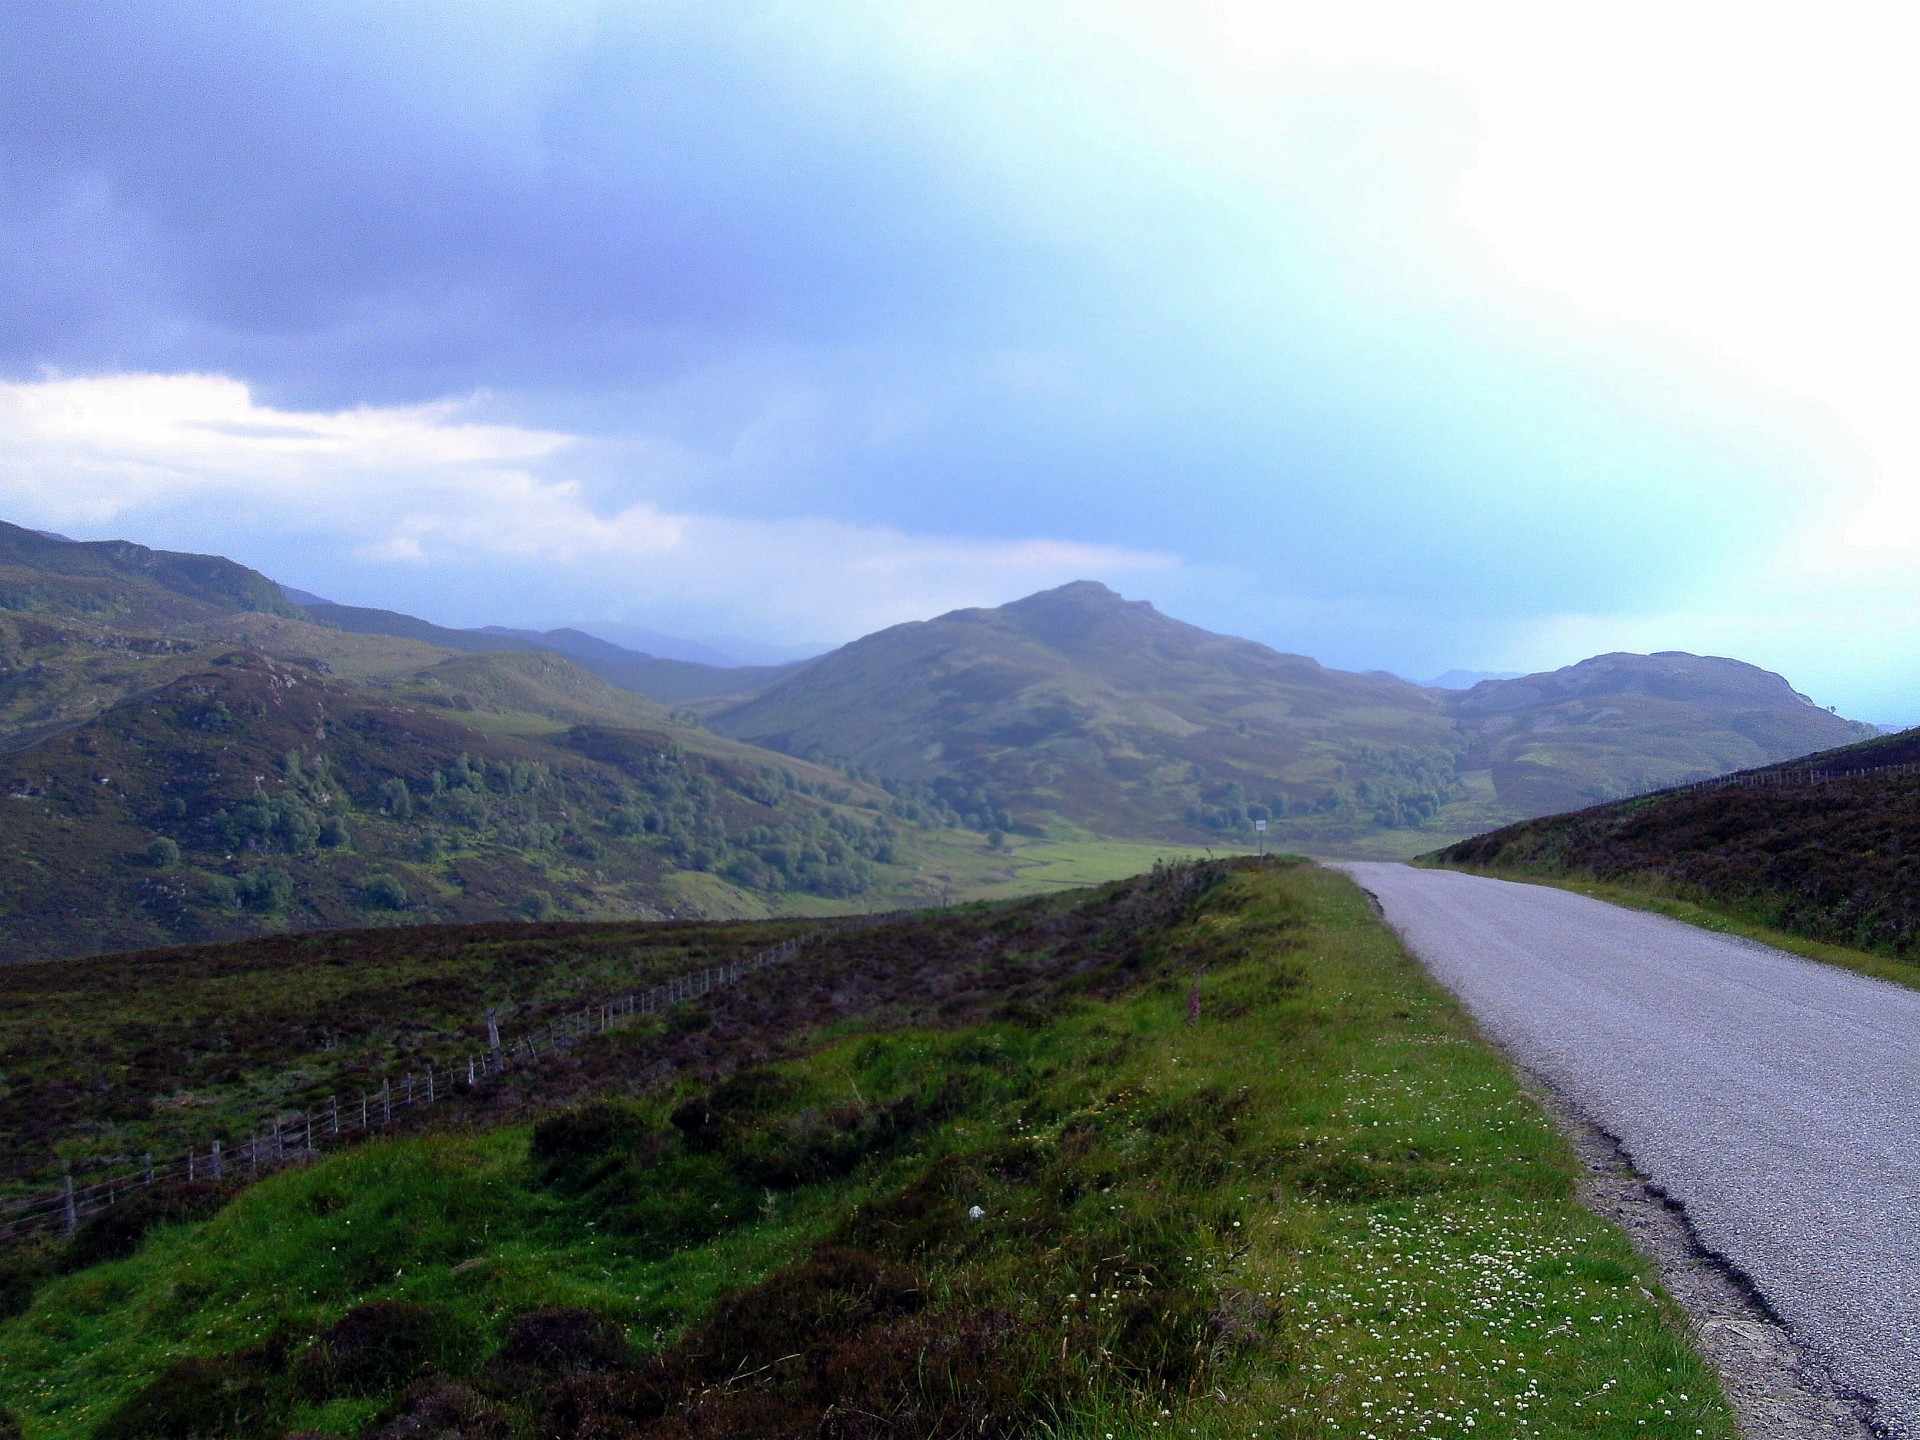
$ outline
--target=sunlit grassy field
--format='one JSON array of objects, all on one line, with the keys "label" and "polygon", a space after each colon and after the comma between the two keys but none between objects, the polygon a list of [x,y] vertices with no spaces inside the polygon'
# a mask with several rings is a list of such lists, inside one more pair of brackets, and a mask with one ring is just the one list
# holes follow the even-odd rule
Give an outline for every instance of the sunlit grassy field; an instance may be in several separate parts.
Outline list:
[{"label": "sunlit grassy field", "polygon": [[[1579,1207],[1568,1148],[1454,1006],[1423,977],[1344,877],[1293,862],[1238,869],[1173,921],[1130,930],[1124,890],[1065,903],[1101,905],[1119,971],[1092,969],[989,1017],[952,1025],[889,1024],[882,1012],[832,1025],[793,1058],[719,1082],[621,1091],[542,1123],[378,1143],[260,1183],[207,1219],[158,1229],[135,1254],[54,1279],[0,1333],[0,1403],[19,1415],[28,1438],[162,1434],[174,1407],[217,1392],[226,1407],[200,1433],[270,1436],[305,1427],[346,1435],[456,1402],[494,1427],[477,1432],[685,1436],[816,1434],[831,1414],[857,1411],[865,1434],[1132,1437],[1732,1437],[1728,1408],[1648,1270],[1620,1234]],[[528,1314],[573,1306],[607,1327],[569,1352],[576,1374],[527,1357]],[[1018,945],[1044,947],[1062,909],[1027,909]],[[1013,911],[967,908],[968,936],[1012,933]],[[387,1328],[379,1366],[353,1360],[372,1315]],[[660,1043],[643,1031],[596,1040],[612,1074],[618,1048]]]}]

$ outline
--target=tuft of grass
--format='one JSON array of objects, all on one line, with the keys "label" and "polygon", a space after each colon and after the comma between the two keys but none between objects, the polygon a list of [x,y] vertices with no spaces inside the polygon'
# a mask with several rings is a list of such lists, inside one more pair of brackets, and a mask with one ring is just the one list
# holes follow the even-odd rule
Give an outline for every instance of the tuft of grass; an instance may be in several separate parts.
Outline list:
[{"label": "tuft of grass", "polygon": [[834,1427],[863,1435],[1054,1435],[1064,1437],[1728,1437],[1734,1424],[1713,1377],[1627,1239],[1577,1204],[1575,1163],[1559,1135],[1341,876],[1300,864],[1246,865],[1187,909],[1142,931],[1131,989],[1068,976],[997,1019],[903,1026],[872,1014],[840,1024],[794,1058],[649,1093],[606,1093],[528,1126],[388,1141],[264,1181],[206,1219],[157,1224],[136,1253],[45,1282],[27,1312],[0,1327],[0,1405],[21,1415],[29,1440],[114,1434],[199,1385],[233,1398],[232,1435],[466,1425],[476,1433],[776,1436]]}]

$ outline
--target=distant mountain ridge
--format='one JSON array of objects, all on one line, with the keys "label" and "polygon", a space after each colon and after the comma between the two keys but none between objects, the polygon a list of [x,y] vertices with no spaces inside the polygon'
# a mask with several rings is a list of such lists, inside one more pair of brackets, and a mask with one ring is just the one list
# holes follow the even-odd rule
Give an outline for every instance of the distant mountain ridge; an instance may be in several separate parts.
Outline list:
[{"label": "distant mountain ridge", "polygon": [[542,632],[496,626],[457,630],[389,610],[326,603],[301,606],[302,614],[312,622],[355,633],[385,635],[417,640],[447,649],[474,652],[503,651],[544,651],[564,655],[609,682],[666,704],[741,696],[766,687],[809,662],[767,667],[720,667],[682,660],[665,659],[633,651],[575,629],[559,629]]},{"label": "distant mountain ridge", "polygon": [[23,614],[82,615],[112,622],[163,626],[238,610],[288,616],[298,613],[276,584],[260,573],[223,557],[157,550],[125,541],[77,542],[0,522],[0,610]]},{"label": "distant mountain ridge", "polygon": [[795,666],[718,667],[648,656],[579,630],[461,629],[297,593],[234,561],[115,542],[71,542],[0,524],[0,759],[9,827],[0,837],[0,959],[367,920],[495,919],[538,901],[566,914],[746,914],[863,898],[925,896],[933,872],[1016,866],[990,831],[1244,846],[1263,820],[1274,843],[1317,853],[1409,855],[1522,817],[1820,750],[1870,732],[1815,706],[1779,677],[1733,660],[1675,654],[1602,656],[1562,670],[1445,692],[1379,672],[1356,674],[1181,622],[1090,581],[890,628]]},{"label": "distant mountain ridge", "polygon": [[1247,833],[1256,819],[1291,841],[1347,847],[1377,845],[1381,831],[1449,828],[1458,833],[1507,819],[1775,760],[1873,733],[1815,706],[1778,676],[1738,661],[1678,654],[1601,656],[1558,671],[1444,692],[1381,673],[1355,674],[1179,622],[1093,582],[1078,582],[991,610],[964,610],[878,632],[817,660],[804,671],[708,717],[715,730],[774,750],[852,764],[872,774],[976,789],[1014,822],[1041,829],[1061,819],[1112,833]]}]

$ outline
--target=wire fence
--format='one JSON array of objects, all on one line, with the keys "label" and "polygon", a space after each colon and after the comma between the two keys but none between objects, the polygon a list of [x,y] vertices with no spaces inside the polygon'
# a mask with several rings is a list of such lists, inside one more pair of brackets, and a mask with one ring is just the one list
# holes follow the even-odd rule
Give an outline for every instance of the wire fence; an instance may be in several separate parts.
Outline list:
[{"label": "wire fence", "polygon": [[1811,769],[1744,772],[1662,789],[1649,793],[1660,794],[1680,793],[1723,788],[1765,788],[1801,784],[1820,784],[1872,775],[1920,775],[1920,762],[1843,770]]},{"label": "wire fence", "polygon": [[156,1185],[171,1182],[225,1183],[298,1163],[390,1127],[401,1113],[431,1106],[457,1093],[470,1093],[511,1069],[526,1067],[641,1016],[653,1015],[791,959],[832,937],[897,921],[915,912],[900,910],[860,916],[793,938],[739,960],[673,978],[657,986],[571,1009],[509,1039],[501,1032],[499,1011],[486,1012],[486,1048],[383,1079],[377,1090],[363,1088],[354,1096],[329,1095],[311,1108],[262,1116],[249,1139],[227,1146],[219,1140],[160,1162],[149,1152],[102,1178],[78,1185],[70,1171],[57,1189],[0,1203],[0,1244],[50,1232],[73,1235],[82,1221]]}]

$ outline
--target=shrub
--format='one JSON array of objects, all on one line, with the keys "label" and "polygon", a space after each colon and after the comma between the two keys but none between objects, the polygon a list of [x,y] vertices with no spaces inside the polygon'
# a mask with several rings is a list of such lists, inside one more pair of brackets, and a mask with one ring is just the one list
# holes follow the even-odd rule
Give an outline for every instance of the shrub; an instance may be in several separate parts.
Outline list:
[{"label": "shrub", "polygon": [[719,1379],[753,1370],[807,1349],[825,1336],[851,1331],[876,1321],[910,1314],[921,1309],[926,1295],[917,1276],[906,1268],[866,1252],[838,1246],[823,1246],[807,1259],[783,1268],[758,1284],[723,1298],[681,1347],[689,1363],[703,1376]]},{"label": "shrub", "polygon": [[372,908],[395,911],[407,909],[410,902],[405,888],[397,878],[388,873],[376,873],[365,878],[360,884],[360,895],[363,903]]},{"label": "shrub", "polygon": [[143,1189],[103,1211],[87,1218],[79,1227],[62,1258],[62,1269],[72,1271],[131,1255],[138,1249],[149,1231],[161,1225],[201,1219],[218,1211],[232,1192],[226,1187],[207,1182],[178,1180]]},{"label": "shrub", "polygon": [[612,1157],[624,1158],[651,1135],[645,1122],[635,1111],[612,1103],[597,1101],[541,1119],[534,1127],[529,1143],[529,1159],[543,1170],[548,1181],[564,1177],[581,1178]]},{"label": "shrub", "polygon": [[530,921],[542,921],[551,917],[555,908],[553,897],[550,893],[543,890],[536,890],[531,892],[522,900],[517,908],[521,915]]},{"label": "shrub", "polygon": [[441,1308],[384,1299],[353,1308],[323,1334],[301,1358],[298,1366],[304,1387],[315,1396],[377,1395],[405,1386],[456,1359],[457,1343],[453,1325]]},{"label": "shrub", "polygon": [[[21,1313],[29,1307],[38,1288],[55,1274],[59,1268],[53,1243],[22,1241],[0,1249],[0,1322]],[[4,1440],[4,1433],[0,1431],[0,1440]]]},{"label": "shrub", "polygon": [[522,1314],[513,1321],[495,1358],[495,1364],[511,1371],[534,1372],[544,1378],[631,1370],[636,1359],[620,1325],[587,1309],[553,1307]]},{"label": "shrub", "polygon": [[214,1440],[268,1432],[278,1408],[269,1380],[238,1356],[188,1357],[175,1362],[110,1413],[94,1431],[94,1440]]},{"label": "shrub", "polygon": [[170,869],[179,863],[181,856],[180,845],[168,837],[157,837],[147,848],[144,856],[146,864],[155,869]]},{"label": "shrub", "polygon": [[268,913],[283,911],[293,898],[293,881],[287,873],[276,868],[263,868],[244,873],[232,882],[232,891],[235,905],[239,908]]},{"label": "shrub", "polygon": [[369,1433],[371,1440],[509,1440],[514,1430],[508,1416],[497,1406],[466,1386],[427,1381],[410,1388]]}]

